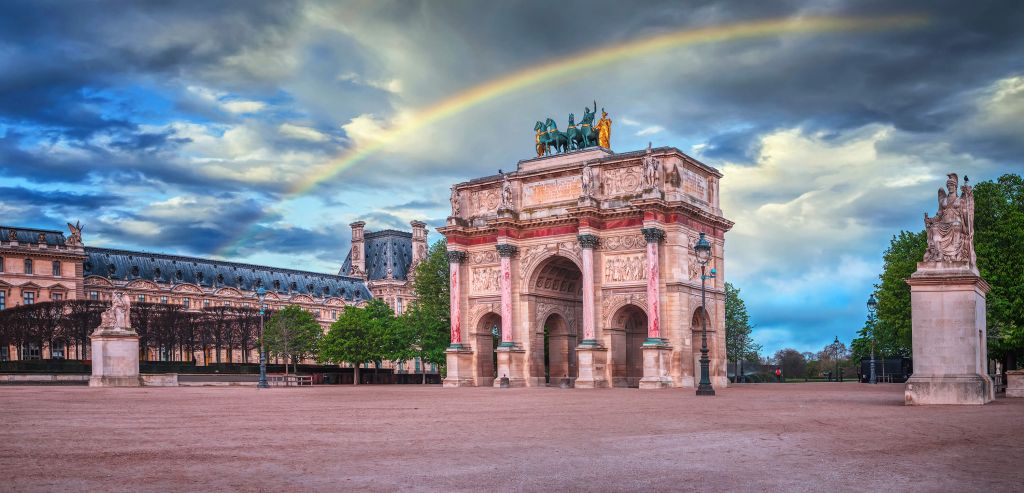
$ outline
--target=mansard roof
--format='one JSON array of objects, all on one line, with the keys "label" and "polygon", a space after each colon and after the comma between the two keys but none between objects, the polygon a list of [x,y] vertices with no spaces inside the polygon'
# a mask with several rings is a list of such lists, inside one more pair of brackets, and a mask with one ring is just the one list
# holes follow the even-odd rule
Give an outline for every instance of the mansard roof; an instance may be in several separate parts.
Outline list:
[{"label": "mansard roof", "polygon": [[34,244],[38,242],[40,232],[45,235],[45,240],[47,245],[65,245],[65,240],[64,233],[60,231],[10,226],[4,226],[0,225],[0,241],[9,241],[10,231],[14,231],[18,242],[21,243],[29,243]]},{"label": "mansard roof", "polygon": [[370,300],[372,296],[362,279],[343,276],[192,257],[91,247],[85,247],[87,256],[83,267],[85,276],[95,275],[110,279],[127,280],[141,279],[170,284],[190,283],[209,288],[231,287],[252,291],[261,286],[268,291],[285,295],[304,294],[320,298],[335,297],[351,300]]},{"label": "mansard roof", "polygon": [[[364,233],[364,252],[366,264],[365,268],[368,280],[382,280],[387,278],[387,273],[389,266],[392,270],[393,278],[397,280],[407,280],[409,271],[412,261],[412,233],[390,229]],[[351,249],[342,267],[338,274],[351,273]]]}]

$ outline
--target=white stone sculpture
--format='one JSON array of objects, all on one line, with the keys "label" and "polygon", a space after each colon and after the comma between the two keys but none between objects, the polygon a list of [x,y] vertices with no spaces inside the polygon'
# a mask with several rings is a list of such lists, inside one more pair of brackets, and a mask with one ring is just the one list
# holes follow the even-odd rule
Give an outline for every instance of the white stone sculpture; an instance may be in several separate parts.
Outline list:
[{"label": "white stone sculpture", "polygon": [[500,202],[499,206],[499,210],[513,210],[511,185],[508,179],[507,175],[503,174]]},{"label": "white stone sculpture", "polygon": [[459,194],[458,190],[453,186],[451,189],[450,204],[451,202],[452,217],[458,217],[460,213]]},{"label": "white stone sculpture", "polygon": [[645,155],[642,159],[643,185],[643,190],[653,190],[658,189],[658,181],[661,164],[659,159],[653,156],[650,142]]},{"label": "white stone sculpture", "polygon": [[925,222],[927,233],[927,248],[924,258],[925,262],[967,262],[972,267],[976,265],[976,257],[973,244],[974,224],[974,201],[973,190],[966,176],[959,197],[957,193],[958,179],[957,173],[949,173],[946,185],[946,190],[938,189],[938,211],[935,217],[930,217],[925,212]]}]

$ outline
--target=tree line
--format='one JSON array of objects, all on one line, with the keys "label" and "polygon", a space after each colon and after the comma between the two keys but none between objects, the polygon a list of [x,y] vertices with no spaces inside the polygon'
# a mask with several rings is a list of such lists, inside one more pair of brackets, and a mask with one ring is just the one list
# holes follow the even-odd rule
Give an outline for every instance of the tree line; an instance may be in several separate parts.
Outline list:
[{"label": "tree line", "polygon": [[[140,356],[146,360],[151,350],[159,360],[195,362],[195,352],[202,352],[205,365],[209,349],[214,351],[214,362],[221,363],[221,352],[225,353],[228,361],[232,361],[234,351],[240,352],[242,362],[248,362],[250,351],[258,345],[259,325],[258,310],[252,308],[223,306],[209,307],[194,311],[185,309],[181,304],[132,303],[130,314],[131,324],[140,337]],[[100,324],[102,312],[110,308],[110,302],[90,300],[61,300],[19,306],[0,311],[0,344],[16,346],[18,359],[25,359],[23,348],[33,345],[37,348],[74,347],[80,359],[88,359],[90,352],[90,335]]]}]

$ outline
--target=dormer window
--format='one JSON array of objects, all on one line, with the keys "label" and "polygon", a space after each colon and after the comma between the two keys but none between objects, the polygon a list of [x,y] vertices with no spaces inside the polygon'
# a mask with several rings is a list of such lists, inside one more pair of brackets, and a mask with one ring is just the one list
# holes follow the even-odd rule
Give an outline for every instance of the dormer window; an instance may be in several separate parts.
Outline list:
[{"label": "dormer window", "polygon": [[160,268],[156,268],[154,271],[154,276],[155,280],[159,280],[161,278],[162,272]]},{"label": "dormer window", "polygon": [[216,282],[219,284],[223,284],[224,282],[224,278],[223,274],[219,273],[218,273],[216,277]]},{"label": "dormer window", "polygon": [[131,273],[132,277],[139,277],[140,273],[140,270],[138,266],[133,266],[131,269]]},{"label": "dormer window", "polygon": [[183,274],[181,270],[176,270],[175,274],[175,278],[180,281],[183,277]]},{"label": "dormer window", "polygon": [[195,272],[195,276],[197,283],[201,283],[203,281],[204,277],[203,273],[201,272]]},{"label": "dormer window", "polygon": [[112,276],[116,273],[116,266],[113,264],[108,264],[107,268],[108,272],[109,275]]},{"label": "dormer window", "polygon": [[274,282],[273,280],[273,286],[274,290],[280,290],[281,285],[279,280],[275,280]]},{"label": "dormer window", "polygon": [[290,285],[290,290],[295,291],[299,290],[298,289],[297,284],[296,282],[291,282]]}]

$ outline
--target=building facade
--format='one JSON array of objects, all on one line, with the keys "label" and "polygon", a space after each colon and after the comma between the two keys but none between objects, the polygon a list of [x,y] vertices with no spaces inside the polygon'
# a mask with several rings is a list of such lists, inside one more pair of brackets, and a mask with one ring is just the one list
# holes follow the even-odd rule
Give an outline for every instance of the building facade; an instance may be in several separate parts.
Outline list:
[{"label": "building facade", "polygon": [[[723,217],[718,194],[721,173],[674,148],[665,147],[617,154],[601,147],[518,162],[516,171],[457,184],[452,189],[452,215],[440,231],[448,240],[451,283],[451,340],[445,386],[489,386],[506,376],[511,386],[540,386],[568,378],[578,387],[693,387],[698,379],[702,331],[706,322],[712,384],[727,385],[724,328],[724,235],[734,224]],[[703,232],[712,244],[712,257],[706,268],[717,270],[716,278],[708,280],[706,312],[701,302],[701,267],[692,248]]]},{"label": "building facade", "polygon": [[411,233],[389,229],[375,232],[364,232],[365,222],[359,221],[351,224],[351,248],[338,274],[364,280],[373,297],[385,301],[397,315],[403,314],[410,302],[415,301],[415,292],[413,288],[414,273],[417,266],[427,256],[427,238],[426,223],[419,221],[411,221]]},{"label": "building facade", "polygon": [[[340,315],[346,306],[361,306],[374,297],[385,300],[399,314],[415,297],[411,283],[414,266],[426,256],[426,223],[412,221],[412,232],[389,230],[363,234],[363,222],[354,223],[352,248],[340,272],[336,275],[177,255],[84,246],[79,226],[69,224],[70,235],[60,231],[2,226],[0,232],[0,309],[40,302],[79,299],[109,301],[115,291],[126,291],[133,302],[181,305],[184,310],[197,311],[213,307],[259,308],[256,289],[266,289],[265,304],[271,310],[296,305],[311,313],[326,330]],[[65,358],[84,359],[74,348],[50,348],[37,345],[21,348],[6,346],[0,348],[0,360]],[[236,351],[223,351],[218,355],[206,355],[196,360],[235,362],[255,360],[255,354],[243,355]],[[404,364],[411,371],[418,366],[415,361]],[[147,359],[160,359],[155,353]]]}]

